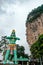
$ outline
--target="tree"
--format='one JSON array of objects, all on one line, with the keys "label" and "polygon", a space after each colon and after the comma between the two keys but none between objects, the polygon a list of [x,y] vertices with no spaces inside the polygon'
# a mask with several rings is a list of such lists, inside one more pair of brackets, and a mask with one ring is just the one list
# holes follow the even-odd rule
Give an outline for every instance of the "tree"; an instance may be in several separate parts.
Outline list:
[{"label": "tree", "polygon": [[[9,43],[7,39],[5,37],[7,36],[3,36],[1,37],[0,46],[0,51],[4,49],[5,50],[6,50],[8,43]],[[2,48],[1,49],[1,47],[2,47]]]},{"label": "tree", "polygon": [[9,43],[7,39],[6,40],[6,36],[2,36],[1,38],[0,45],[0,53],[4,52],[3,53],[3,59],[4,61],[6,51],[7,49],[8,43]]},{"label": "tree", "polygon": [[[34,43],[33,44],[30,49],[32,54],[34,58],[39,58],[37,59],[43,60],[41,59],[43,56],[43,34],[39,36],[38,40]],[[41,64],[42,64],[42,63],[41,62]]]},{"label": "tree", "polygon": [[5,45],[5,49],[6,48],[9,42],[8,41],[6,38],[6,36],[2,36],[1,39],[0,43],[0,47],[3,47],[1,46]]},{"label": "tree", "polygon": [[32,53],[34,56],[34,57],[38,55],[40,56],[38,57],[43,56],[43,35],[40,35],[37,41],[34,43],[33,44],[30,49]]}]

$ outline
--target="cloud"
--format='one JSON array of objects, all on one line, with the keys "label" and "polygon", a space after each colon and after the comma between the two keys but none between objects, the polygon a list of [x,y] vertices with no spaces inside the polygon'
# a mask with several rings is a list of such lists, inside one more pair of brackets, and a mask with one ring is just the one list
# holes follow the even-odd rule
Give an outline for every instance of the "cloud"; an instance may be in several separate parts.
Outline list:
[{"label": "cloud", "polygon": [[15,4],[16,0],[5,0],[3,1],[9,4]]},{"label": "cloud", "polygon": [[3,36],[4,36],[4,31],[1,27],[0,32],[0,37]]},{"label": "cloud", "polygon": [[6,3],[11,4],[16,4],[18,2],[23,3],[28,1],[30,0],[0,0],[0,4]]},{"label": "cloud", "polygon": [[[13,8],[12,8],[14,3],[14,6],[18,4],[19,5],[19,4],[21,5],[20,3],[23,3],[29,0],[0,0],[0,16],[1,14],[6,14],[6,13],[8,14],[8,13],[13,14],[15,13]],[[13,13],[12,13],[13,10]],[[12,9],[12,10],[11,9]]]},{"label": "cloud", "polygon": [[0,15],[7,13],[5,12],[7,11],[3,10],[0,6]]},{"label": "cloud", "polygon": [[17,0],[22,3],[29,1],[30,0]]},{"label": "cloud", "polygon": [[10,4],[15,4],[17,0],[0,0],[0,5],[7,3]]},{"label": "cloud", "polygon": [[2,1],[4,0],[0,0],[0,6],[3,2]]},{"label": "cloud", "polygon": [[6,4],[2,4],[0,7],[0,15],[4,14],[7,15],[11,15],[15,14],[15,8],[16,6],[12,4],[13,5]]}]

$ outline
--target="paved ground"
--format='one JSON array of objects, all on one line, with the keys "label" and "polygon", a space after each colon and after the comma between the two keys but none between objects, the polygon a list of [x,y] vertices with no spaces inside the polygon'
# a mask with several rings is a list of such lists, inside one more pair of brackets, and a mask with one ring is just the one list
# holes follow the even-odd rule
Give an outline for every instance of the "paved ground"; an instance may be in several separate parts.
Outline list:
[{"label": "paved ground", "polygon": [[[17,65],[15,64],[4,64],[0,63],[0,65]],[[19,63],[18,65],[20,65]]]}]

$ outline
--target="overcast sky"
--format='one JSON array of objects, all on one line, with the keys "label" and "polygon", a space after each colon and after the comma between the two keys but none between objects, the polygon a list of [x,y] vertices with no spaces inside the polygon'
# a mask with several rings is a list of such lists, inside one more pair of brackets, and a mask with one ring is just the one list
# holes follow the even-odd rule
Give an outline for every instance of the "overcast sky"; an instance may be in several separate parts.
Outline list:
[{"label": "overcast sky", "polygon": [[27,16],[29,13],[29,11],[30,13],[32,9],[36,8],[42,4],[43,4],[43,0],[0,0],[0,37],[3,35],[10,35],[11,32],[14,28],[16,31],[17,38],[18,36],[20,39],[20,41],[17,41],[17,44],[22,45],[25,47],[26,51],[26,54],[27,52],[30,56],[29,46],[28,48],[28,43],[26,41],[26,34],[25,36],[26,32],[26,28],[25,25],[27,17]]}]

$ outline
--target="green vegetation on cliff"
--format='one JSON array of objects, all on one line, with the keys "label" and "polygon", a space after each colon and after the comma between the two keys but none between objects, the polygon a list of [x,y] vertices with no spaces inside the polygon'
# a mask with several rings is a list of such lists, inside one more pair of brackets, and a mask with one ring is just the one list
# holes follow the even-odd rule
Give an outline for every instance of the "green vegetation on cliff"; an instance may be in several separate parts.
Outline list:
[{"label": "green vegetation on cliff", "polygon": [[27,19],[26,23],[29,22],[31,22],[41,15],[43,12],[43,5],[39,6],[40,7],[33,9],[35,10],[31,10],[33,11],[29,13]]},{"label": "green vegetation on cliff", "polygon": [[32,54],[34,58],[41,58],[39,57],[43,56],[43,34],[39,36],[38,40],[34,43],[33,44],[30,49]]}]

